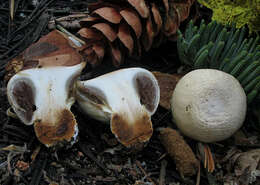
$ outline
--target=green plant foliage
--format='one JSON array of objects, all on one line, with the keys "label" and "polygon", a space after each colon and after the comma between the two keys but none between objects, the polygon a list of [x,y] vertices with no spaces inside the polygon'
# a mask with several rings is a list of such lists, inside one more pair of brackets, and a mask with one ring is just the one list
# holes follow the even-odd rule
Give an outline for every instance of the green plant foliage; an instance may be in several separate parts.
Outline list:
[{"label": "green plant foliage", "polygon": [[249,28],[250,32],[255,31],[255,32],[260,31],[260,0],[198,0],[198,2],[205,6],[213,11],[213,13],[212,20],[216,20],[218,22],[226,25],[232,22],[236,23],[237,28],[240,28],[247,24]]},{"label": "green plant foliage", "polygon": [[248,104],[252,102],[255,97],[260,97],[260,53],[259,36],[256,38],[245,38],[246,28],[236,29],[234,24],[230,27],[221,25],[215,21],[213,21],[206,25],[203,19],[199,27],[193,25],[192,20],[188,25],[183,35],[179,30],[178,32],[177,47],[180,60],[185,64],[194,69],[203,68],[209,68],[221,70],[230,74],[237,78],[246,92],[248,100]]}]

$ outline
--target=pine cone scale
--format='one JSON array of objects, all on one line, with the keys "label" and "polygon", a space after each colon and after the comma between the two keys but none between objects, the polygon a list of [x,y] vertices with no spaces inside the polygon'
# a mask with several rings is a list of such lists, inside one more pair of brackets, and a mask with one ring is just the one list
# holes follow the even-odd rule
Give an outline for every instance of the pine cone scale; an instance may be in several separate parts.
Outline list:
[{"label": "pine cone scale", "polygon": [[119,11],[115,11],[117,10],[111,7],[102,7],[104,8],[100,8],[94,11],[93,14],[97,14],[101,17],[112,23],[116,24],[120,23],[120,22],[122,18],[122,16],[117,12]]},{"label": "pine cone scale", "polygon": [[118,33],[118,37],[124,45],[128,50],[130,55],[132,55],[134,46],[134,41],[132,37],[131,36],[129,28],[126,24],[120,24]]},{"label": "pine cone scale", "polygon": [[168,0],[163,0],[164,6],[165,6],[166,14],[168,14],[169,8],[169,4]]},{"label": "pine cone scale", "polygon": [[122,53],[118,47],[117,47],[115,43],[109,43],[110,47],[111,47],[111,51],[112,61],[115,66],[119,66],[122,62],[123,61],[123,57]]},{"label": "pine cone scale", "polygon": [[130,9],[125,9],[121,11],[120,12],[120,13],[128,24],[130,25],[135,32],[135,33],[138,39],[141,36],[142,32],[142,25],[137,13]]},{"label": "pine cone scale", "polygon": [[149,17],[147,21],[146,28],[146,34],[143,34],[143,36],[144,36],[142,40],[143,42],[143,46],[145,50],[146,51],[147,51],[151,48],[153,41],[154,35],[155,35],[153,30],[152,25],[151,17]]},{"label": "pine cone scale", "polygon": [[[94,43],[98,41],[102,43],[101,47],[104,46],[104,50],[100,50],[100,45],[95,49],[93,48],[93,51],[88,58],[93,58],[93,52],[98,55],[94,60],[101,60],[105,54],[102,53],[107,50],[110,52],[114,65],[119,66],[123,61],[126,56],[140,56],[142,51],[143,50],[148,51],[152,46],[159,45],[164,40],[171,39],[175,36],[181,22],[187,18],[189,14],[191,5],[192,5],[194,0],[188,0],[179,2],[166,0],[155,1],[155,0],[147,1],[149,0],[106,0],[100,1],[89,5],[90,15],[89,17],[81,21],[82,29],[78,32],[80,36],[86,39],[87,41],[92,43],[92,47],[94,47]],[[99,34],[94,34],[93,32],[97,32]],[[154,41],[156,37],[156,43]]]},{"label": "pine cone scale", "polygon": [[99,24],[95,24],[91,27],[95,28],[103,33],[106,38],[111,42],[112,42],[117,38],[117,34],[113,28],[107,24],[105,23],[97,23]]},{"label": "pine cone scale", "polygon": [[144,0],[128,0],[128,1],[137,11],[141,16],[143,18],[147,18],[149,15],[149,10]]},{"label": "pine cone scale", "polygon": [[93,39],[97,40],[97,41],[102,39],[102,34],[90,28],[83,28],[81,29],[80,29],[78,33],[82,36],[80,37],[82,37],[86,39]]},{"label": "pine cone scale", "polygon": [[97,43],[93,45],[93,49],[97,55],[100,61],[101,60],[102,60],[104,56],[105,52],[104,47],[104,45]]},{"label": "pine cone scale", "polygon": [[152,8],[151,10],[153,15],[153,19],[156,25],[155,24],[155,29],[154,31],[156,36],[158,34],[162,27],[163,22],[162,21],[162,17],[161,19],[160,13],[158,9],[154,3],[152,3]]}]

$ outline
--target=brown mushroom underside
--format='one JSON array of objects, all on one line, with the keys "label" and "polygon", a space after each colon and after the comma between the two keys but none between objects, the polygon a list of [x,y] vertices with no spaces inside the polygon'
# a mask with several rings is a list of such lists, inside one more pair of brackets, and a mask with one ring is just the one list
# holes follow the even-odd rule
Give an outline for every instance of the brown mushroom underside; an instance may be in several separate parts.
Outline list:
[{"label": "brown mushroom underside", "polygon": [[154,110],[155,105],[154,100],[155,102],[156,92],[156,87],[154,86],[154,82],[148,77],[144,75],[142,77],[141,75],[136,78],[136,80],[137,90],[140,97],[140,100],[141,104],[145,105],[146,109],[151,112]]},{"label": "brown mushroom underside", "polygon": [[62,141],[67,142],[73,142],[70,140],[74,137],[75,133],[76,121],[74,116],[71,111],[65,109],[63,110],[62,110],[58,116],[58,118],[56,124],[46,122],[42,120],[37,120],[34,125],[34,129],[37,136],[41,143],[45,144],[46,145],[53,146],[58,143],[61,143]]},{"label": "brown mushroom underside", "polygon": [[111,124],[111,130],[122,144],[126,146],[130,146],[139,144],[149,140],[152,135],[153,131],[152,124],[150,117],[147,113],[145,114],[141,117],[137,119],[134,123],[130,124],[129,121],[125,120],[123,116],[119,114],[115,113],[117,114],[112,115]]}]

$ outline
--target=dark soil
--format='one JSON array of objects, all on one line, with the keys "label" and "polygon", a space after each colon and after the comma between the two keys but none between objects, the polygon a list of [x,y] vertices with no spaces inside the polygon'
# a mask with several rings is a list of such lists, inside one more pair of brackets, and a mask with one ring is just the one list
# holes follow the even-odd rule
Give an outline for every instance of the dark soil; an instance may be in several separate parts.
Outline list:
[{"label": "dark soil", "polygon": [[[65,16],[77,12],[86,12],[88,0],[38,0],[16,0],[14,21],[11,21],[9,14],[9,1],[1,0],[0,4],[0,185],[6,185],[17,184],[21,185],[70,184],[68,185],[99,184],[113,185],[152,184],[182,184],[192,185],[196,184],[196,176],[183,178],[179,174],[173,161],[167,154],[158,137],[157,127],[169,127],[176,128],[172,121],[171,113],[160,106],[152,118],[155,132],[145,147],[141,149],[127,148],[120,145],[111,132],[109,125],[103,124],[84,115],[79,108],[77,104],[73,105],[72,110],[76,117],[79,125],[79,141],[71,148],[54,151],[45,147],[37,140],[32,126],[26,126],[18,120],[7,116],[6,112],[9,106],[6,95],[6,85],[3,80],[5,72],[4,68],[7,62],[16,56],[38,39],[51,31],[47,25],[51,19]],[[233,137],[223,142],[210,145],[216,164],[216,170],[212,173],[208,173],[201,164],[200,185],[212,185],[223,184],[239,178],[234,172],[235,162],[233,164],[230,156],[226,155],[234,150],[236,154],[260,147],[259,135],[260,125],[255,113],[249,108],[246,124],[242,129],[243,137]],[[153,71],[158,71],[170,73],[175,73],[180,66],[175,42],[166,42],[158,48],[154,49],[143,55],[141,59],[128,59],[122,67],[138,66]],[[106,58],[104,64],[98,68],[85,71],[82,78],[89,74],[94,77],[116,69],[112,66]],[[193,7],[198,22],[203,18],[210,21],[211,11],[197,5]],[[2,151],[1,149],[10,145],[20,146],[24,152],[12,151]],[[197,141],[185,138],[186,142],[190,145],[193,151],[197,154]],[[185,29],[185,22],[180,29]],[[253,184],[260,184],[259,179]],[[69,30],[75,34],[76,30]],[[160,183],[163,179],[166,183]],[[162,172],[165,167],[165,174]],[[8,157],[12,160],[7,161]]]}]

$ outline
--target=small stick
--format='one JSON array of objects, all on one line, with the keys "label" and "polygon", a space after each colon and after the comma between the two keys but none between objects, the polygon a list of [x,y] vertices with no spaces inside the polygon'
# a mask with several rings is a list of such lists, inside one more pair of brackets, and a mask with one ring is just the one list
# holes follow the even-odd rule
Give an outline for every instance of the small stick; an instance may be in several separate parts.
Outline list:
[{"label": "small stick", "polygon": [[207,168],[208,166],[208,156],[207,149],[204,145],[204,168]]},{"label": "small stick", "polygon": [[200,170],[201,170],[200,167],[200,162],[198,165],[198,171],[196,181],[196,185],[200,185],[200,175],[201,177]]},{"label": "small stick", "polygon": [[82,13],[76,13],[78,14],[74,14],[62,17],[55,19],[51,19],[53,20],[49,21],[48,26],[49,29],[55,29],[57,23],[68,29],[76,29],[81,28],[80,24],[80,21],[89,16],[90,15]]},{"label": "small stick", "polygon": [[162,160],[161,164],[160,175],[159,181],[159,185],[165,185],[165,179],[166,173],[167,161],[166,160]]},{"label": "small stick", "polygon": [[165,153],[161,155],[157,160],[157,162],[161,160],[167,156],[167,153]]},{"label": "small stick", "polygon": [[9,152],[7,157],[7,161],[8,167],[7,167],[10,174],[11,176],[13,173],[11,167],[11,162],[12,158],[16,155],[13,153]]},{"label": "small stick", "polygon": [[70,21],[74,19],[80,18],[84,18],[89,16],[89,15],[81,13],[77,13],[79,14],[74,14],[62,17],[52,20],[49,21],[49,24],[54,24],[55,22],[64,21]]},{"label": "small stick", "polygon": [[143,168],[141,164],[137,159],[135,163],[136,163],[136,164],[145,176],[147,179],[148,180],[154,185],[157,185],[155,183],[149,176]]},{"label": "small stick", "polygon": [[64,28],[60,25],[58,25],[56,26],[58,30],[59,30],[66,35],[63,36],[71,37],[79,42],[80,44],[85,45],[86,44],[85,41],[82,40],[77,37]]},{"label": "small stick", "polygon": [[95,156],[89,149],[87,146],[83,146],[83,144],[79,143],[79,147],[83,154],[87,156],[99,166],[105,173],[105,174],[109,174],[110,173],[108,169],[100,162],[98,160]]},{"label": "small stick", "polygon": [[16,1],[12,0],[10,2],[10,17],[13,22],[14,16],[14,6],[15,2]]},{"label": "small stick", "polygon": [[40,151],[41,147],[41,145],[37,146],[37,147],[33,152],[31,156],[32,163],[34,160],[35,160]]}]

